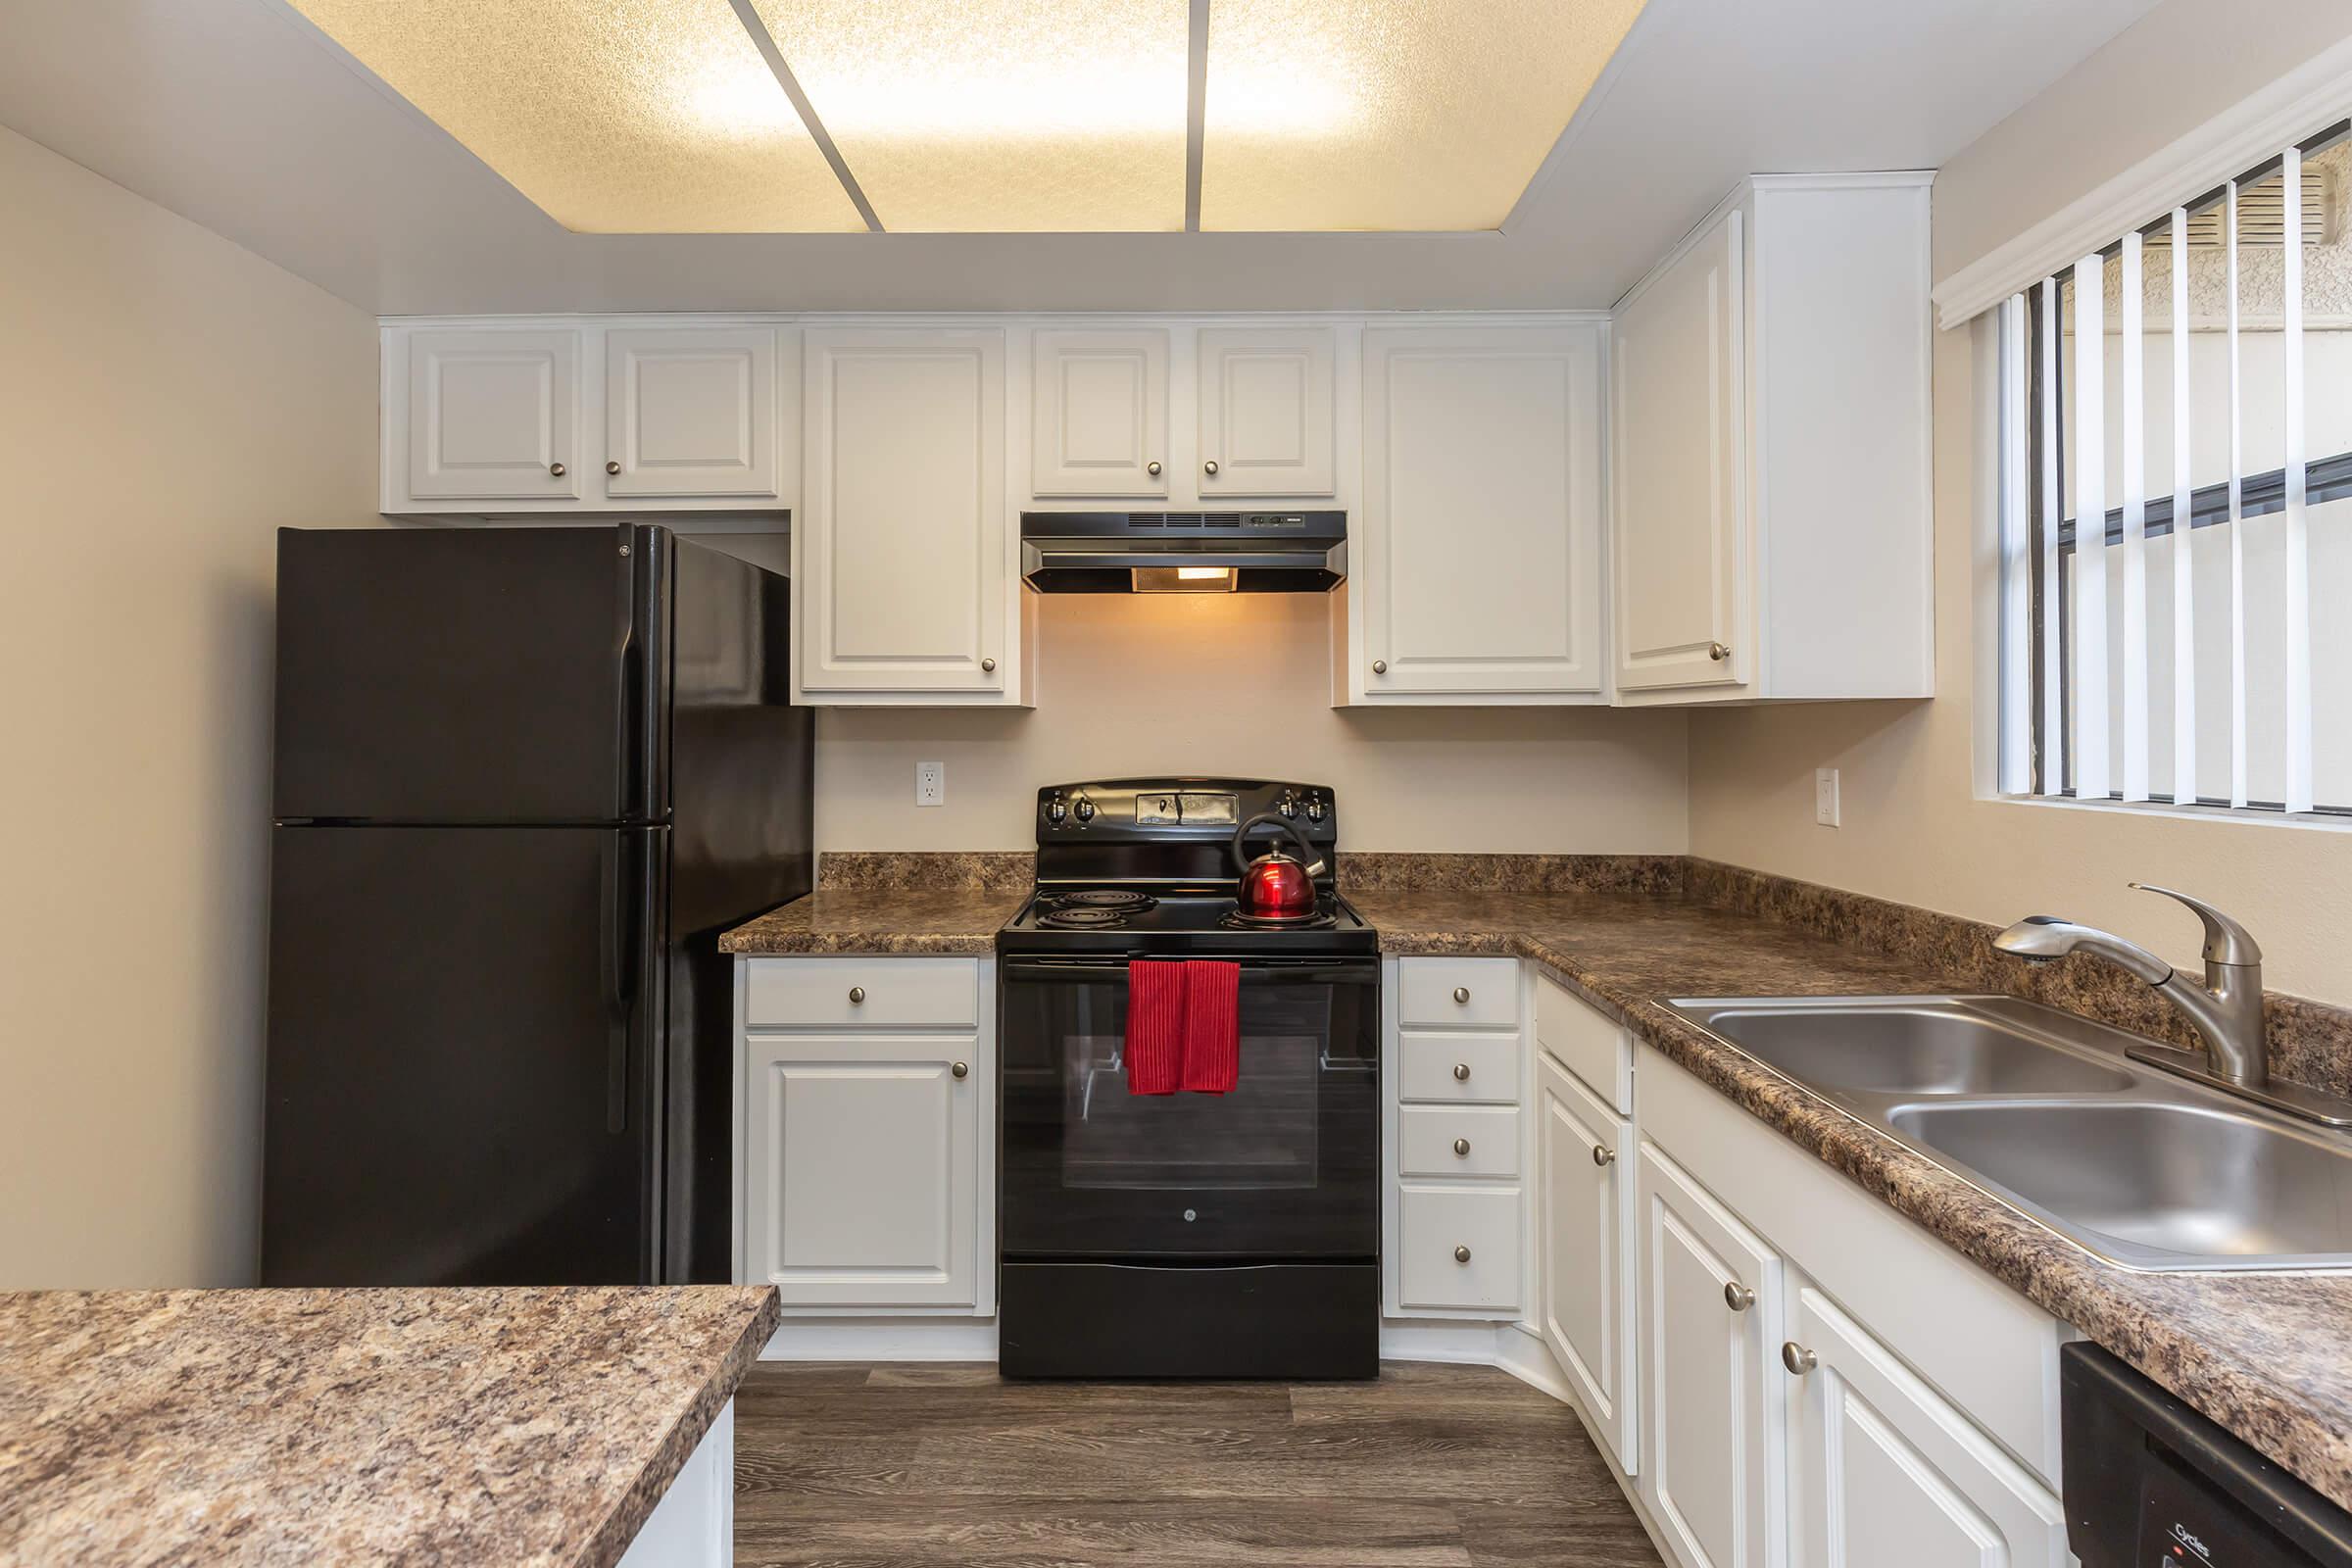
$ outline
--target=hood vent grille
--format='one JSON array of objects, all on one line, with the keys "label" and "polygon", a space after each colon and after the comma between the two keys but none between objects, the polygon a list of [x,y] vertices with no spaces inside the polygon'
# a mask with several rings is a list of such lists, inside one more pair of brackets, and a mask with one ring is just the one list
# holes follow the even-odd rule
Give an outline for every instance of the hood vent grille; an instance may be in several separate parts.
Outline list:
[{"label": "hood vent grille", "polygon": [[1137,529],[1189,528],[1237,528],[1241,526],[1241,514],[1237,513],[1220,513],[1134,512],[1126,514],[1128,527]]}]

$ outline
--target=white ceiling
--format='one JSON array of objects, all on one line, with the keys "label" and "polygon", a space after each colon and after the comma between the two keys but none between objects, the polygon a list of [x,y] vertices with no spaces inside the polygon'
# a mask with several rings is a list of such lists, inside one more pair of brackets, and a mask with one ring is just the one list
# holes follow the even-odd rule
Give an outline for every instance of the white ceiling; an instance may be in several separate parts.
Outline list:
[{"label": "white ceiling", "polygon": [[636,310],[1281,309],[1606,306],[1743,173],[1936,167],[2153,6],[2147,0],[1652,0],[1500,234],[593,235],[565,231],[276,0],[31,0],[9,7],[9,46],[0,52],[0,122],[379,315]]}]

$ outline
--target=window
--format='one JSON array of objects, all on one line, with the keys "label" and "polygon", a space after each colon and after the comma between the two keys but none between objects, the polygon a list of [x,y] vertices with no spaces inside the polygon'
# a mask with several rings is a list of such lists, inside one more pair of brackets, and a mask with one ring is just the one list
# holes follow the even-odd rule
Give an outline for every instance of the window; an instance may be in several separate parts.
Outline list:
[{"label": "window", "polygon": [[2352,813],[2352,240],[2340,213],[2352,166],[2352,125],[2337,123],[2011,297],[2001,312],[2003,616],[2001,785],[2004,793],[2283,812]]}]

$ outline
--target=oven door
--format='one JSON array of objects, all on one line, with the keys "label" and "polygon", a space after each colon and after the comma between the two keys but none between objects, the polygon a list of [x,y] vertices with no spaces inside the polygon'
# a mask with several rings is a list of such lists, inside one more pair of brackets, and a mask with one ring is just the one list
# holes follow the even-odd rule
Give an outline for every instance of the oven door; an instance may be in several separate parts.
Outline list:
[{"label": "oven door", "polygon": [[1379,1152],[1379,960],[1240,958],[1240,1074],[1237,1089],[1226,1095],[1133,1096],[1127,1089],[1123,1052],[1129,991],[1125,959],[1008,957],[1002,961],[1002,1247],[1007,1259],[1089,1258],[1217,1260],[1377,1257]]}]

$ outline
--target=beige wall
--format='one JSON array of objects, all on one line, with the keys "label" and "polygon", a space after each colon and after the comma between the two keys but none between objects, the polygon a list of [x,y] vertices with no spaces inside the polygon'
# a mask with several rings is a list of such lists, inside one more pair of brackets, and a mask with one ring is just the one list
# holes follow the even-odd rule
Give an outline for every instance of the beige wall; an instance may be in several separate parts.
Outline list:
[{"label": "beige wall", "polygon": [[[2123,885],[2133,878],[2179,887],[2210,899],[2245,918],[2266,948],[2272,987],[2352,1004],[2352,830],[2005,802],[1981,797],[1993,699],[1993,627],[1984,594],[1995,580],[1986,538],[1989,348],[1967,329],[1939,334],[1936,364],[1937,699],[1923,704],[1844,705],[1700,713],[1690,733],[1692,852],[1991,921],[2046,909],[2111,927],[2186,965],[2196,961],[2198,929],[2190,915]],[[2218,78],[2245,93],[2352,27],[2341,0],[2263,8],[2264,26],[2246,28],[2243,6],[2174,0],[1947,165],[1935,189],[1939,272],[2005,239],[2227,105],[2209,87]],[[2075,128],[2077,89],[2094,94],[2104,115],[2132,121],[2132,134],[2099,137],[2074,161],[2053,158],[2051,134]],[[1843,826],[1823,828],[1813,821],[1813,770],[1820,765],[1841,770]]]},{"label": "beige wall", "polygon": [[[1344,842],[1364,850],[1611,852],[1678,852],[1686,846],[1684,716],[1656,711],[1542,709],[1334,710],[1330,706],[1329,600],[1319,595],[1145,596],[1040,596],[1038,707],[1032,712],[827,710],[819,721],[817,840],[826,849],[1014,849],[1034,844],[1034,790],[1046,783],[1187,770],[1331,783],[1342,795]],[[911,804],[917,760],[946,762],[947,805],[921,809]]]},{"label": "beige wall", "polygon": [[0,1287],[248,1284],[255,1262],[268,832],[273,528],[282,523],[352,523],[372,519],[375,343],[371,319],[229,243],[0,128],[0,517],[5,517],[7,607],[0,619],[7,764],[0,768],[0,815],[10,826],[0,939]]}]

